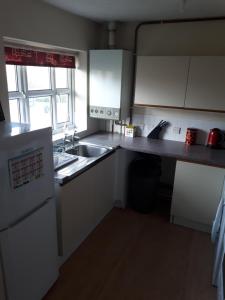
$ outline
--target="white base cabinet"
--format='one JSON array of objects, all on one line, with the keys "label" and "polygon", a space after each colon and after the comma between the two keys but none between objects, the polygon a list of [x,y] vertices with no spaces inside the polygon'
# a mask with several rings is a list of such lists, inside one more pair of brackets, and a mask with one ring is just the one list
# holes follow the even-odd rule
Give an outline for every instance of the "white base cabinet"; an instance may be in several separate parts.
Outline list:
[{"label": "white base cabinet", "polygon": [[225,169],[209,166],[186,162],[181,161],[177,161],[176,168],[171,211],[171,222],[181,225],[208,232],[211,230],[212,223],[221,197],[223,186],[225,173]]},{"label": "white base cabinet", "polygon": [[114,165],[115,153],[103,160],[66,184],[59,188],[59,202],[61,215],[60,216],[62,243],[63,259],[63,263],[81,243],[103,218],[113,207],[114,172]]}]

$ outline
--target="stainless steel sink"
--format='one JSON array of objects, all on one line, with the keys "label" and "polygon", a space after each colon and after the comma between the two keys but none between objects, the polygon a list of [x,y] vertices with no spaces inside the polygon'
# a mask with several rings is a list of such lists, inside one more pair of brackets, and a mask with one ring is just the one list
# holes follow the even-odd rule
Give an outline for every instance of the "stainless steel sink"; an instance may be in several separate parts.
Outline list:
[{"label": "stainless steel sink", "polygon": [[75,155],[84,157],[89,158],[99,157],[111,151],[113,149],[105,147],[96,145],[86,144],[77,144],[79,145],[75,145],[73,148],[66,150],[66,153]]},{"label": "stainless steel sink", "polygon": [[80,142],[67,149],[64,148],[64,149],[66,153],[64,154],[72,155],[70,156],[75,155],[75,157],[78,157],[78,160],[73,162],[69,164],[63,168],[58,170],[55,174],[55,180],[61,184],[63,184],[68,181],[75,177],[78,174],[82,172],[86,169],[88,168],[96,162],[100,160],[109,153],[114,151],[114,148],[110,147],[91,144],[87,143]]}]

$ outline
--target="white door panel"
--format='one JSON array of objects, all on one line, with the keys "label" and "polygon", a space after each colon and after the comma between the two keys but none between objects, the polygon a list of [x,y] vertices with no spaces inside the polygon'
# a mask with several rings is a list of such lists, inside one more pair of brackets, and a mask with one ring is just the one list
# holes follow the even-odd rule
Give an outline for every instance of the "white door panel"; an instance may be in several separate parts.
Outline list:
[{"label": "white door panel", "polygon": [[2,251],[2,257],[5,274],[5,279],[7,288],[7,292],[9,300],[16,300],[20,299],[25,300],[40,300],[46,293],[57,278],[58,274],[57,248],[56,225],[56,218],[54,201],[52,199],[31,215],[19,223],[0,234],[0,239]]},{"label": "white door panel", "polygon": [[135,92],[135,104],[150,105],[165,106],[184,107],[185,94],[188,74],[189,57],[183,56],[138,56],[137,61],[136,79]]},{"label": "white door panel", "polygon": [[185,101],[185,107],[190,108],[202,109],[211,110],[225,110],[225,57],[221,56],[215,57],[203,56],[201,57],[191,57],[187,90],[187,93]]},{"label": "white door panel", "polygon": [[[30,212],[46,200],[54,195],[53,169],[52,152],[52,144],[50,130],[48,127],[47,129],[36,132],[30,132],[13,137],[6,138],[1,141],[0,148],[0,176],[1,180],[0,191],[0,229],[5,228]],[[38,155],[39,151],[41,153],[41,157],[39,166],[41,167],[41,177],[36,176],[37,169],[36,160],[34,166],[33,164],[34,172],[32,176],[31,173],[32,158]],[[22,174],[27,174],[27,180],[24,179],[15,186],[14,175],[20,177],[25,175]],[[25,164],[23,168],[23,160]],[[15,171],[19,169],[21,171]]]}]

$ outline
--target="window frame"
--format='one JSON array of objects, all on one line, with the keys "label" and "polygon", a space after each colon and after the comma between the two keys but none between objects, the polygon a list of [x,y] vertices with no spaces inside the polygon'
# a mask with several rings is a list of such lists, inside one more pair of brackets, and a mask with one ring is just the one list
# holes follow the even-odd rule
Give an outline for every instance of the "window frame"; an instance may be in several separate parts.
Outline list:
[{"label": "window frame", "polygon": [[[21,123],[30,123],[29,98],[42,97],[51,97],[50,103],[51,111],[51,124],[53,132],[54,133],[62,132],[65,126],[75,127],[75,96],[75,71],[71,68],[67,68],[67,76],[68,88],[57,88],[56,86],[55,67],[46,67],[49,68],[50,84],[50,89],[38,90],[28,90],[27,70],[27,66],[21,65],[15,65],[17,86],[18,91],[8,91],[8,95],[9,101],[12,100],[18,101],[18,107],[19,119]],[[58,122],[57,117],[57,97],[61,95],[68,95],[68,120],[64,122]]]}]

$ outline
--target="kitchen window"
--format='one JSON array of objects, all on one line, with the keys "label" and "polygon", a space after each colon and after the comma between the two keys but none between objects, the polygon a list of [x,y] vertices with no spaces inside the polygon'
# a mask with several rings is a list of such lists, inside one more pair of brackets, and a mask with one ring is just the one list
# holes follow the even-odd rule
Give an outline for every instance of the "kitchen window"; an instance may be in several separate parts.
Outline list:
[{"label": "kitchen window", "polygon": [[[14,122],[29,123],[32,128],[38,128],[52,126],[54,132],[59,132],[66,126],[74,126],[74,95],[75,77],[74,68],[37,65],[23,65],[23,59],[17,64],[7,63],[6,59],[6,67],[9,98],[9,102],[11,121]],[[29,59],[30,51],[28,54],[24,49],[26,58]],[[43,58],[41,62],[43,63]]]}]

